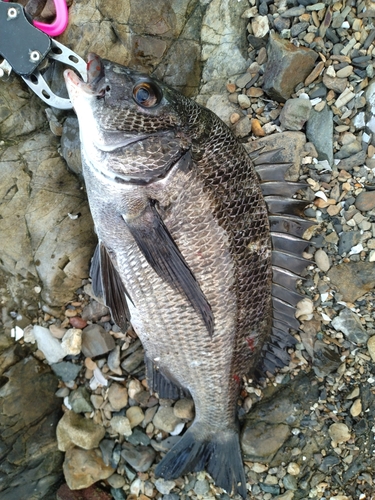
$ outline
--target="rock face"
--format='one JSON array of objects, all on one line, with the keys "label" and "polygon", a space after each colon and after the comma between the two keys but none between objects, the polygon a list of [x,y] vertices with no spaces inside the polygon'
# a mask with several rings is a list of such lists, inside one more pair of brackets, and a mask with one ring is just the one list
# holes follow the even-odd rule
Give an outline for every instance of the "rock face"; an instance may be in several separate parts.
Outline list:
[{"label": "rock face", "polygon": [[61,400],[55,397],[54,393],[57,387],[57,379],[47,367],[28,354],[28,350],[18,345],[11,345],[1,352],[0,375],[3,382],[0,391],[0,496],[2,500],[7,500],[32,498],[36,500],[45,498],[53,492],[62,479],[61,467],[64,455],[58,450],[55,434],[56,425],[61,413]]}]

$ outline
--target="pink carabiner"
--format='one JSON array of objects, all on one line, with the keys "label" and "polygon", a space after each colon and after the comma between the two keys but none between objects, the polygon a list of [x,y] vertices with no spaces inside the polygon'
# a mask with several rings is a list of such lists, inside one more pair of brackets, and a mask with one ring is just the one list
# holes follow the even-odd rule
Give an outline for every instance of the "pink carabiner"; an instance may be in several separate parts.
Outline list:
[{"label": "pink carabiner", "polygon": [[[64,32],[68,24],[68,10],[67,5],[65,0],[54,0],[54,2],[56,13],[56,17],[54,21],[50,24],[44,23],[37,21],[33,21],[33,25],[37,28],[44,32],[48,35],[52,37],[57,36]],[[7,2],[9,0],[3,0]]]},{"label": "pink carabiner", "polygon": [[36,21],[33,21],[34,26],[44,32],[48,35],[52,37],[57,36],[64,32],[68,24],[68,10],[67,5],[65,0],[54,0],[54,3],[56,11],[56,17],[54,21],[50,24],[48,24]]}]

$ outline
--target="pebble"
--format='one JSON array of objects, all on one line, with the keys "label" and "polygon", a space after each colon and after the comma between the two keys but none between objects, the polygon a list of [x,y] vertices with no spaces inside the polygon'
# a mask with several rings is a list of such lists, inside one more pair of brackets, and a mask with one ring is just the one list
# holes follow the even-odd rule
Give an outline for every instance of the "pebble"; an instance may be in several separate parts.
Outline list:
[{"label": "pebble", "polygon": [[250,107],[251,103],[251,102],[248,96],[244,94],[239,94],[238,97],[238,102],[240,106],[242,109],[246,109]]},{"label": "pebble", "polygon": [[122,371],[120,367],[120,347],[118,344],[109,354],[107,359],[107,363],[109,368],[111,371],[120,375],[122,374]]},{"label": "pebble", "polygon": [[128,391],[126,387],[118,383],[112,383],[108,390],[108,400],[114,412],[116,412],[127,406],[128,402]]},{"label": "pebble", "polygon": [[362,404],[361,399],[356,399],[350,409],[350,414],[354,417],[356,417],[360,415],[362,411]]},{"label": "pebble", "polygon": [[333,163],[333,122],[332,120],[333,114],[329,107],[325,106],[322,111],[318,112],[313,109],[311,111],[309,119],[306,126],[306,135],[308,140],[313,143],[318,153],[318,160],[327,160],[331,166]]},{"label": "pebble", "polygon": [[125,481],[124,477],[118,474],[114,474],[107,479],[107,480],[110,486],[117,489],[121,488],[125,485]]},{"label": "pebble", "polygon": [[115,343],[111,335],[104,330],[104,328],[97,324],[93,324],[86,327],[82,332],[82,353],[87,357],[91,358],[105,354],[115,348]]},{"label": "pebble", "polygon": [[173,409],[174,414],[177,418],[185,420],[192,420],[194,417],[195,413],[194,406],[194,402],[193,400],[188,398],[184,398],[177,401],[174,406]]},{"label": "pebble", "polygon": [[110,424],[113,431],[121,436],[130,436],[132,433],[132,431],[130,423],[127,417],[121,416],[113,416],[110,421]]},{"label": "pebble", "polygon": [[259,38],[263,38],[269,31],[269,24],[268,17],[266,16],[260,16],[258,15],[252,19],[251,24],[252,30],[255,37]]},{"label": "pebble", "polygon": [[351,438],[351,434],[349,429],[346,424],[342,423],[334,423],[329,427],[328,431],[331,438],[334,442],[339,444],[343,443],[347,441]]},{"label": "pebble", "polygon": [[67,450],[63,466],[65,479],[68,485],[71,490],[82,490],[101,480],[104,480],[111,476],[114,472],[113,468],[105,465],[99,453],[95,450],[88,450],[77,448],[74,448]]},{"label": "pebble", "polygon": [[362,325],[360,320],[358,316],[348,308],[344,308],[339,315],[335,317],[332,321],[332,326],[337,330],[343,332],[346,337],[352,342],[359,345],[362,345],[366,343],[368,339],[368,335],[366,331]]},{"label": "pebble", "polygon": [[194,492],[198,495],[206,495],[209,491],[210,487],[208,482],[205,478],[204,480],[200,480],[196,481],[194,488]]},{"label": "pebble", "polygon": [[86,413],[86,412],[90,413],[93,409],[90,399],[90,394],[85,386],[80,386],[71,392],[69,396],[69,403],[73,411],[77,413]]},{"label": "pebble", "polygon": [[39,349],[44,355],[48,363],[51,364],[56,363],[62,360],[66,356],[65,351],[62,347],[60,341],[51,334],[50,330],[36,324],[33,328],[33,333]]},{"label": "pebble", "polygon": [[75,446],[88,450],[93,449],[98,447],[105,434],[105,428],[100,425],[95,424],[92,420],[86,418],[72,411],[67,411],[57,424],[56,433],[59,451],[65,451]]},{"label": "pebble", "polygon": [[51,364],[51,367],[54,372],[63,382],[67,382],[74,381],[78,375],[82,368],[82,365],[64,361],[59,363]]},{"label": "pebble", "polygon": [[67,330],[62,340],[61,345],[67,355],[76,355],[80,354],[81,350],[82,342],[82,329],[72,328]]},{"label": "pebble", "polygon": [[315,261],[319,269],[323,272],[327,272],[330,268],[331,266],[329,258],[326,252],[322,249],[318,249],[315,253],[314,256]]},{"label": "pebble", "polygon": [[65,334],[67,330],[64,328],[56,326],[58,325],[52,324],[49,327],[49,329],[51,333],[54,337],[58,339],[62,339]]},{"label": "pebble", "polygon": [[167,496],[176,485],[176,482],[172,480],[165,480],[162,478],[160,478],[155,481],[155,486],[157,490],[161,493]]},{"label": "pebble", "polygon": [[76,316],[69,319],[69,322],[73,328],[81,329],[81,330],[87,326],[87,321],[82,318],[83,317]]},{"label": "pebble", "polygon": [[146,472],[150,467],[154,461],[156,454],[154,450],[150,447],[146,446],[139,446],[135,447],[129,443],[124,442],[122,446],[122,450],[121,455],[125,460],[128,463],[138,472]]},{"label": "pebble", "polygon": [[371,210],[375,208],[375,191],[362,191],[358,196],[355,201],[355,205],[357,209],[363,212],[366,212]]},{"label": "pebble", "polygon": [[136,406],[132,406],[126,410],[126,416],[128,419],[130,423],[130,425],[132,429],[138,425],[141,424],[144,418],[144,413],[142,409],[140,407]]},{"label": "pebble", "polygon": [[176,427],[182,421],[177,417],[175,416],[174,411],[172,407],[160,407],[156,413],[153,419],[153,423],[156,428],[169,433],[174,431]]},{"label": "pebble", "polygon": [[306,122],[309,118],[312,106],[310,100],[302,98],[296,99],[288,99],[285,104],[280,114],[280,121],[282,126],[287,130],[301,130]]},{"label": "pebble", "polygon": [[293,476],[297,476],[300,472],[300,467],[297,463],[293,462],[290,462],[288,465],[287,470],[288,474],[292,475]]}]

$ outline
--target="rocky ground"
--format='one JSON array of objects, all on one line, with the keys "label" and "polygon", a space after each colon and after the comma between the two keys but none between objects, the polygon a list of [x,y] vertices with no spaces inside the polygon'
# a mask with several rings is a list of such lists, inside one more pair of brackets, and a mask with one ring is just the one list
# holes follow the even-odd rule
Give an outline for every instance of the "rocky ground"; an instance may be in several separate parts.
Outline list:
[{"label": "rocky ground", "polygon": [[[312,202],[305,215],[317,222],[304,236],[308,243],[304,255],[311,261],[299,289],[307,298],[298,313],[302,329],[294,334],[297,341],[288,366],[261,383],[245,379],[238,410],[244,427],[241,438],[247,477],[248,499],[298,500],[302,499],[363,500],[375,498],[374,440],[375,424],[375,100],[375,3],[368,0],[318,3],[311,1],[279,2],[250,0],[243,8],[242,17],[247,20],[248,50],[247,72],[227,82],[227,93],[200,99],[230,125],[250,153],[263,144],[265,150],[283,147],[280,159],[292,164],[287,178],[308,183],[299,196]],[[191,400],[161,400],[148,393],[145,381],[142,346],[130,326],[125,333],[114,325],[106,308],[92,294],[90,282],[84,279],[75,299],[67,304],[61,316],[44,313],[32,325],[12,330],[18,344],[3,341],[0,425],[9,430],[2,434],[3,449],[7,451],[0,467],[1,477],[15,475],[25,453],[34,459],[34,472],[23,481],[16,479],[2,487],[1,499],[11,499],[16,490],[22,499],[29,484],[33,484],[34,498],[62,499],[140,499],[161,498],[165,500],[230,498],[217,488],[205,471],[170,482],[155,478],[153,470],[161,455],[170,448],[195,416]],[[33,431],[22,435],[23,446],[17,448],[17,428],[12,417],[19,411],[10,395],[21,392],[32,372],[39,373],[41,389],[35,389],[38,399],[50,402],[34,408],[30,421]],[[57,426],[58,453],[52,437],[45,430],[60,418],[61,406],[63,414]],[[46,436],[45,455],[33,456],[39,435]],[[61,460],[66,482],[55,495],[50,484],[58,484]],[[19,397],[17,405],[31,407],[30,403]],[[55,382],[47,369],[49,364],[59,380]]]}]

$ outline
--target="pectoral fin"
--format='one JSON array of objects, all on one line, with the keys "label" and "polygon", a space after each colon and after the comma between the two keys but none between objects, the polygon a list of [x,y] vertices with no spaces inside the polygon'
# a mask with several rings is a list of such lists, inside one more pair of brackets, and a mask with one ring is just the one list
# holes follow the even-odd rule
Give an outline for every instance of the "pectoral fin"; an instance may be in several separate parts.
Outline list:
[{"label": "pectoral fin", "polygon": [[102,297],[106,306],[110,309],[113,320],[121,329],[125,330],[127,326],[127,322],[130,318],[126,297],[126,289],[103,243],[99,242],[95,251],[92,261],[90,272],[92,280],[93,291],[96,296]]},{"label": "pectoral fin", "polygon": [[203,320],[210,336],[212,336],[214,328],[214,321],[212,312],[209,304],[198,283],[163,221],[155,206],[154,202],[150,201],[149,204],[141,215],[133,219],[124,219],[130,232],[134,238],[139,248],[149,264],[159,276],[175,290],[186,296],[192,306],[197,313]]}]

